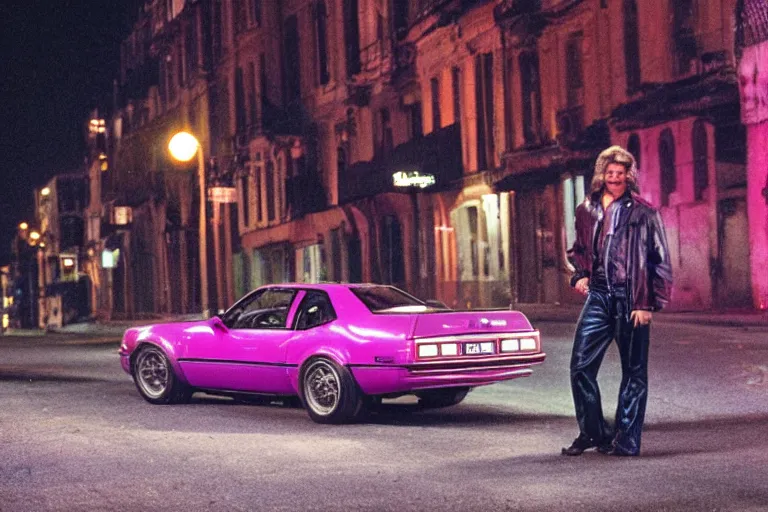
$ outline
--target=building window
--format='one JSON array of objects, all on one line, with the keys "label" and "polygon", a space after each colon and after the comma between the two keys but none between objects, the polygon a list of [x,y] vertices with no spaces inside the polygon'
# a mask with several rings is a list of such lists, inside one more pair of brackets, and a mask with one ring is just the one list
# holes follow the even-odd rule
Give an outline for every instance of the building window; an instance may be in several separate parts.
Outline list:
[{"label": "building window", "polygon": [[381,108],[378,113],[376,127],[376,147],[378,155],[385,155],[393,149],[393,133],[391,125],[390,114],[388,108]]},{"label": "building window", "polygon": [[259,83],[262,107],[269,103],[268,88],[265,54],[260,52],[259,57]]},{"label": "building window", "polygon": [[197,20],[195,16],[192,16],[191,22],[186,27],[184,45],[185,43],[186,73],[186,81],[192,80],[198,68],[197,26]]},{"label": "building window", "polygon": [[346,54],[346,64],[347,76],[350,77],[360,72],[361,68],[360,43],[360,31],[358,13],[358,0],[343,0],[344,27],[344,31]]},{"label": "building window", "polygon": [[235,130],[236,134],[241,134],[245,132],[247,123],[246,119],[247,111],[245,101],[245,92],[243,71],[241,67],[237,67],[235,70],[235,117],[236,125]]},{"label": "building window", "polygon": [[461,118],[461,71],[459,67],[453,67],[451,71],[452,83],[453,116],[454,123],[460,122]]},{"label": "building window", "polygon": [[399,38],[403,36],[407,33],[408,23],[408,10],[409,0],[393,0],[394,23],[393,24],[396,36]]},{"label": "building window", "polygon": [[494,165],[494,140],[493,136],[494,116],[493,89],[493,56],[490,52],[476,56],[475,62],[476,80],[476,98],[477,116],[476,120],[477,138],[477,170],[484,170]]},{"label": "building window", "polygon": [[708,137],[705,123],[698,119],[693,126],[692,138],[693,148],[694,170],[694,201],[700,201],[705,199],[705,192],[708,186]]},{"label": "building window", "polygon": [[686,74],[690,71],[691,61],[697,56],[697,45],[693,21],[693,0],[675,0],[671,2],[673,11],[673,29],[672,39],[674,47],[675,56],[676,72],[681,75]]},{"label": "building window", "polygon": [[328,280],[325,251],[322,243],[317,243],[296,250],[295,258],[296,266],[296,277],[299,282],[310,283],[316,283]]},{"label": "building window", "polygon": [[275,183],[276,177],[274,161],[270,158],[266,163],[265,181],[267,212],[267,220],[270,222],[275,220],[276,216],[276,190]]},{"label": "building window", "polygon": [[670,205],[670,195],[676,191],[675,146],[674,137],[671,130],[667,127],[661,134],[659,141],[659,153],[661,188],[661,205],[666,207]]},{"label": "building window", "polygon": [[257,224],[263,224],[264,216],[262,206],[264,204],[262,187],[264,168],[261,162],[261,153],[256,151],[255,158],[256,163],[254,171],[255,183],[254,182],[255,193],[254,197],[255,201],[256,220]]},{"label": "building window", "polygon": [[641,81],[639,34],[639,26],[637,6],[637,0],[624,0],[623,5],[624,35],[624,44],[625,70],[628,92],[631,93],[635,91],[639,88]]},{"label": "building window", "polygon": [[290,103],[299,99],[301,94],[300,73],[299,36],[297,15],[291,15],[285,20],[284,29],[284,49],[285,53],[284,66],[284,78],[285,82],[284,97],[286,102]]},{"label": "building window", "polygon": [[232,0],[232,14],[233,30],[235,35],[239,34],[246,30],[247,26],[247,19],[246,4],[247,0]]},{"label": "building window", "polygon": [[241,196],[240,200],[241,206],[242,224],[245,229],[250,228],[250,181],[248,176],[245,175],[240,178],[240,190]]},{"label": "building window", "polygon": [[627,149],[632,155],[635,159],[637,168],[640,169],[642,153],[639,135],[633,132],[628,139],[627,145]]},{"label": "building window", "polygon": [[337,147],[337,172],[341,177],[346,172],[347,168],[347,163],[346,152],[343,147]]},{"label": "building window", "polygon": [[566,45],[566,77],[567,103],[568,107],[575,107],[583,104],[583,80],[582,51],[583,35],[580,31],[569,36]]},{"label": "building window", "polygon": [[262,0],[252,0],[252,9],[253,19],[256,26],[260,26],[262,22]]},{"label": "building window", "polygon": [[421,102],[417,102],[406,106],[406,110],[408,121],[408,138],[411,140],[422,136],[423,132],[422,117],[422,109]]},{"label": "building window", "polygon": [[431,101],[432,115],[432,131],[436,131],[440,129],[441,125],[440,108],[440,100],[439,81],[437,77],[430,78]]},{"label": "building window", "polygon": [[319,83],[324,86],[330,81],[330,77],[328,61],[327,22],[327,15],[326,6],[324,1],[318,1],[315,7],[318,62]]},{"label": "building window", "polygon": [[387,215],[382,219],[381,228],[382,231],[381,236],[383,269],[384,274],[382,278],[383,283],[401,285],[405,285],[405,269],[403,253],[402,233],[400,224],[395,216]]},{"label": "building window", "polygon": [[249,131],[252,136],[255,132],[255,128],[258,124],[258,112],[256,98],[256,70],[254,62],[249,62],[248,65],[247,90],[248,120],[248,124],[250,129]]},{"label": "building window", "polygon": [[515,121],[513,108],[511,99],[514,85],[514,81],[516,78],[515,61],[514,56],[511,55],[506,57],[506,67],[504,79],[504,93],[506,97],[504,99],[505,131],[505,143],[507,151],[513,149],[515,145],[514,137],[515,129]]},{"label": "building window", "polygon": [[[487,194],[482,197],[482,203],[464,205],[451,213],[451,222],[456,231],[456,241],[458,253],[459,277],[460,281],[497,280],[506,274],[506,257],[504,253],[504,245],[509,242],[507,229],[502,230],[501,217],[501,196],[497,194]],[[504,204],[508,204],[505,199]]]},{"label": "building window", "polygon": [[578,175],[573,177],[567,175],[563,182],[563,223],[565,234],[565,244],[566,250],[570,249],[573,245],[576,239],[575,218],[576,208],[585,200],[585,183],[584,176]]},{"label": "building window", "polygon": [[519,59],[519,66],[521,77],[522,100],[523,114],[523,128],[524,140],[526,144],[535,144],[540,142],[542,121],[541,116],[541,100],[539,66],[538,56],[536,51],[527,51],[520,54]]},{"label": "building window", "polygon": [[222,12],[223,8],[222,4],[222,0],[213,0],[211,20],[211,31],[212,37],[211,41],[213,61],[218,62],[221,58],[223,53],[222,34],[223,27],[222,24]]}]

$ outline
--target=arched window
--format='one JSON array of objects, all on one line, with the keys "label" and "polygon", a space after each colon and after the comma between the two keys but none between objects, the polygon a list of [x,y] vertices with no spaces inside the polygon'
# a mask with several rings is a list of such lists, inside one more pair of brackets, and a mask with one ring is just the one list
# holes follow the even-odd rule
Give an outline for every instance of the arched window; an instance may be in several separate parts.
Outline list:
[{"label": "arched window", "polygon": [[542,121],[541,114],[541,101],[539,67],[538,55],[535,51],[525,51],[519,55],[519,66],[521,78],[524,139],[526,144],[530,144],[539,142]]},{"label": "arched window", "polygon": [[627,149],[632,155],[635,159],[638,170],[641,166],[641,147],[639,135],[635,133],[632,133],[629,138],[627,144]]},{"label": "arched window", "polygon": [[625,69],[628,92],[634,92],[640,86],[641,80],[640,60],[639,31],[637,5],[636,0],[624,0],[623,5],[624,35],[624,43]]},{"label": "arched window", "polygon": [[692,137],[694,168],[693,179],[694,177],[694,200],[699,201],[705,199],[704,192],[709,185],[708,178],[708,137],[706,127],[703,121],[698,120],[693,124]]},{"label": "arched window", "polygon": [[661,206],[669,206],[669,197],[676,189],[675,147],[674,137],[671,130],[667,127],[661,134],[659,141],[659,154],[660,170],[661,192]]},{"label": "arched window", "polygon": [[583,80],[582,53],[583,32],[577,32],[569,35],[566,45],[566,77],[567,103],[569,107],[580,106],[583,102],[583,89],[584,85]]}]

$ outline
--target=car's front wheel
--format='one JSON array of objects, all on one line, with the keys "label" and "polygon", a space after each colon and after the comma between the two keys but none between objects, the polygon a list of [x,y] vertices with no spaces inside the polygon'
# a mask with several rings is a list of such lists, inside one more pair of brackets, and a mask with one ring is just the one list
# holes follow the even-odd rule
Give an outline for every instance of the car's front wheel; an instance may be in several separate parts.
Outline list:
[{"label": "car's front wheel", "polygon": [[437,408],[453,406],[463,401],[470,389],[469,387],[458,387],[454,388],[444,388],[418,392],[417,395],[419,398],[419,405],[426,408]]},{"label": "car's front wheel", "polygon": [[334,424],[351,422],[357,418],[363,408],[363,395],[349,370],[329,359],[323,358],[314,358],[307,362],[302,369],[300,377],[300,397],[311,419],[316,422]]},{"label": "car's front wheel", "polygon": [[187,403],[191,397],[193,391],[174,373],[172,365],[161,349],[152,345],[146,345],[139,350],[132,366],[132,375],[137,388],[142,397],[153,404]]}]

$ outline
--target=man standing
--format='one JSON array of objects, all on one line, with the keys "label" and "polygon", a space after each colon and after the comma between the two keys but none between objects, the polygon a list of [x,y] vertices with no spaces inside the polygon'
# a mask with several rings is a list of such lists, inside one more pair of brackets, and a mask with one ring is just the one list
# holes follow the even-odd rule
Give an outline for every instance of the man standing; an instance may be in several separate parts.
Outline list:
[{"label": "man standing", "polygon": [[[562,450],[563,455],[579,455],[591,447],[612,455],[638,456],[647,398],[647,371],[650,329],[653,311],[658,311],[668,302],[672,279],[667,243],[661,216],[651,205],[639,197],[636,162],[631,154],[619,146],[610,146],[597,157],[590,197],[576,209],[576,239],[568,257],[575,270],[570,284],[587,298],[577,324],[570,366],[571,386],[580,433],[570,446]],[[603,416],[597,374],[606,350],[614,338],[617,343],[621,359],[622,375],[614,428],[610,428]]]}]

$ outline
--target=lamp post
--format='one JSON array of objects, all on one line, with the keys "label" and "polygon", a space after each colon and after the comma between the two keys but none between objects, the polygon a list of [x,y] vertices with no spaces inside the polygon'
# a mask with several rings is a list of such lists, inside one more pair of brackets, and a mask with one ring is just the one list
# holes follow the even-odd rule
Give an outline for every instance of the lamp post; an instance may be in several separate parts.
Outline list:
[{"label": "lamp post", "polygon": [[207,260],[207,242],[206,221],[205,217],[206,209],[205,166],[202,146],[194,136],[187,132],[179,132],[170,139],[168,148],[173,158],[182,162],[189,162],[197,153],[200,201],[199,212],[199,248],[201,300],[201,306],[203,318],[209,318]]}]

